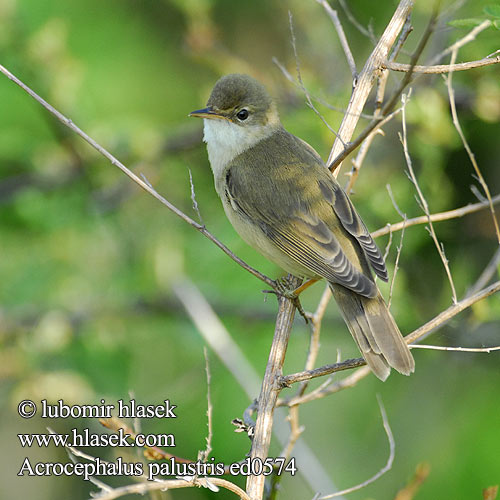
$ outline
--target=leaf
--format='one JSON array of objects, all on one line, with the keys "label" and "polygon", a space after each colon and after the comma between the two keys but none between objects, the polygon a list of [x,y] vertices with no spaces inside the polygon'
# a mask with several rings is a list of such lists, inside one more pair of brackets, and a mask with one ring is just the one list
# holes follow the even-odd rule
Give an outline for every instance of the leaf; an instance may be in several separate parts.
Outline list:
[{"label": "leaf", "polygon": [[500,4],[498,5],[491,5],[487,6],[483,9],[484,13],[488,15],[493,17],[500,18]]},{"label": "leaf", "polygon": [[493,21],[493,24],[496,29],[500,30],[500,20],[497,20]]},{"label": "leaf", "polygon": [[482,23],[485,19],[477,18],[466,18],[464,19],[459,19],[448,22],[447,24],[454,27],[461,28],[459,27],[464,27],[468,28],[477,26]]}]

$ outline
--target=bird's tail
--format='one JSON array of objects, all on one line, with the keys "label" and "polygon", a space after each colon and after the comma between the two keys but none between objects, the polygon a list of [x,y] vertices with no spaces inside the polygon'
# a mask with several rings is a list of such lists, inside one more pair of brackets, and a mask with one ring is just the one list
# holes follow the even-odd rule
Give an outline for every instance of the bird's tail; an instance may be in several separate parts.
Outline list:
[{"label": "bird's tail", "polygon": [[355,293],[342,286],[330,283],[330,287],[346,323],[364,358],[375,375],[381,380],[385,380],[389,376],[391,366],[404,375],[408,375],[414,371],[414,359],[379,291],[374,298],[368,298]]}]

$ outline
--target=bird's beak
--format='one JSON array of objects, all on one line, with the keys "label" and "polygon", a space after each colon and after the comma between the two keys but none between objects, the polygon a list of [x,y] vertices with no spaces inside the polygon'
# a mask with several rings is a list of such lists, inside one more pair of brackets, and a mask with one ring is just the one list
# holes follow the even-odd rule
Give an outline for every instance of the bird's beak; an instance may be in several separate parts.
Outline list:
[{"label": "bird's beak", "polygon": [[211,107],[206,107],[208,108],[205,108],[193,111],[188,115],[191,117],[198,117],[208,119],[222,119],[227,120],[226,116],[223,115],[214,111]]}]

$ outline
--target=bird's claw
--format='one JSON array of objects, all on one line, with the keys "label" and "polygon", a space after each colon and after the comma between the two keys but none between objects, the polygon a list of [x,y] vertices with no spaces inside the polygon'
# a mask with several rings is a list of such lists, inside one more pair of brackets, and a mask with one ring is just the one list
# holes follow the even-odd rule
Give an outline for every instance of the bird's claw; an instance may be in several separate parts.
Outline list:
[{"label": "bird's claw", "polygon": [[307,324],[309,321],[307,313],[304,310],[299,299],[299,296],[296,292],[297,288],[293,285],[290,278],[287,276],[279,278],[274,281],[274,290],[267,290],[263,292],[268,293],[274,293],[279,297],[283,297],[291,300],[294,305],[297,309],[300,314],[305,320]]}]

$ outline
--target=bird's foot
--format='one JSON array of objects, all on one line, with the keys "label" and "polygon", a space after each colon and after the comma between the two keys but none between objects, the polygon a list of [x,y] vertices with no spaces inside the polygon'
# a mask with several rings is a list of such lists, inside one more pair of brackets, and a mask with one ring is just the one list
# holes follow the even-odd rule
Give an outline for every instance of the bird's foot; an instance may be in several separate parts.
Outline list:
[{"label": "bird's foot", "polygon": [[273,293],[279,297],[283,297],[291,300],[294,305],[297,309],[300,315],[304,318],[306,323],[310,322],[309,321],[309,316],[304,310],[299,299],[299,295],[303,290],[304,285],[306,285],[310,280],[303,285],[296,287],[293,283],[293,277],[289,276],[279,278],[274,281],[274,290],[267,290],[263,292],[268,293]]}]

